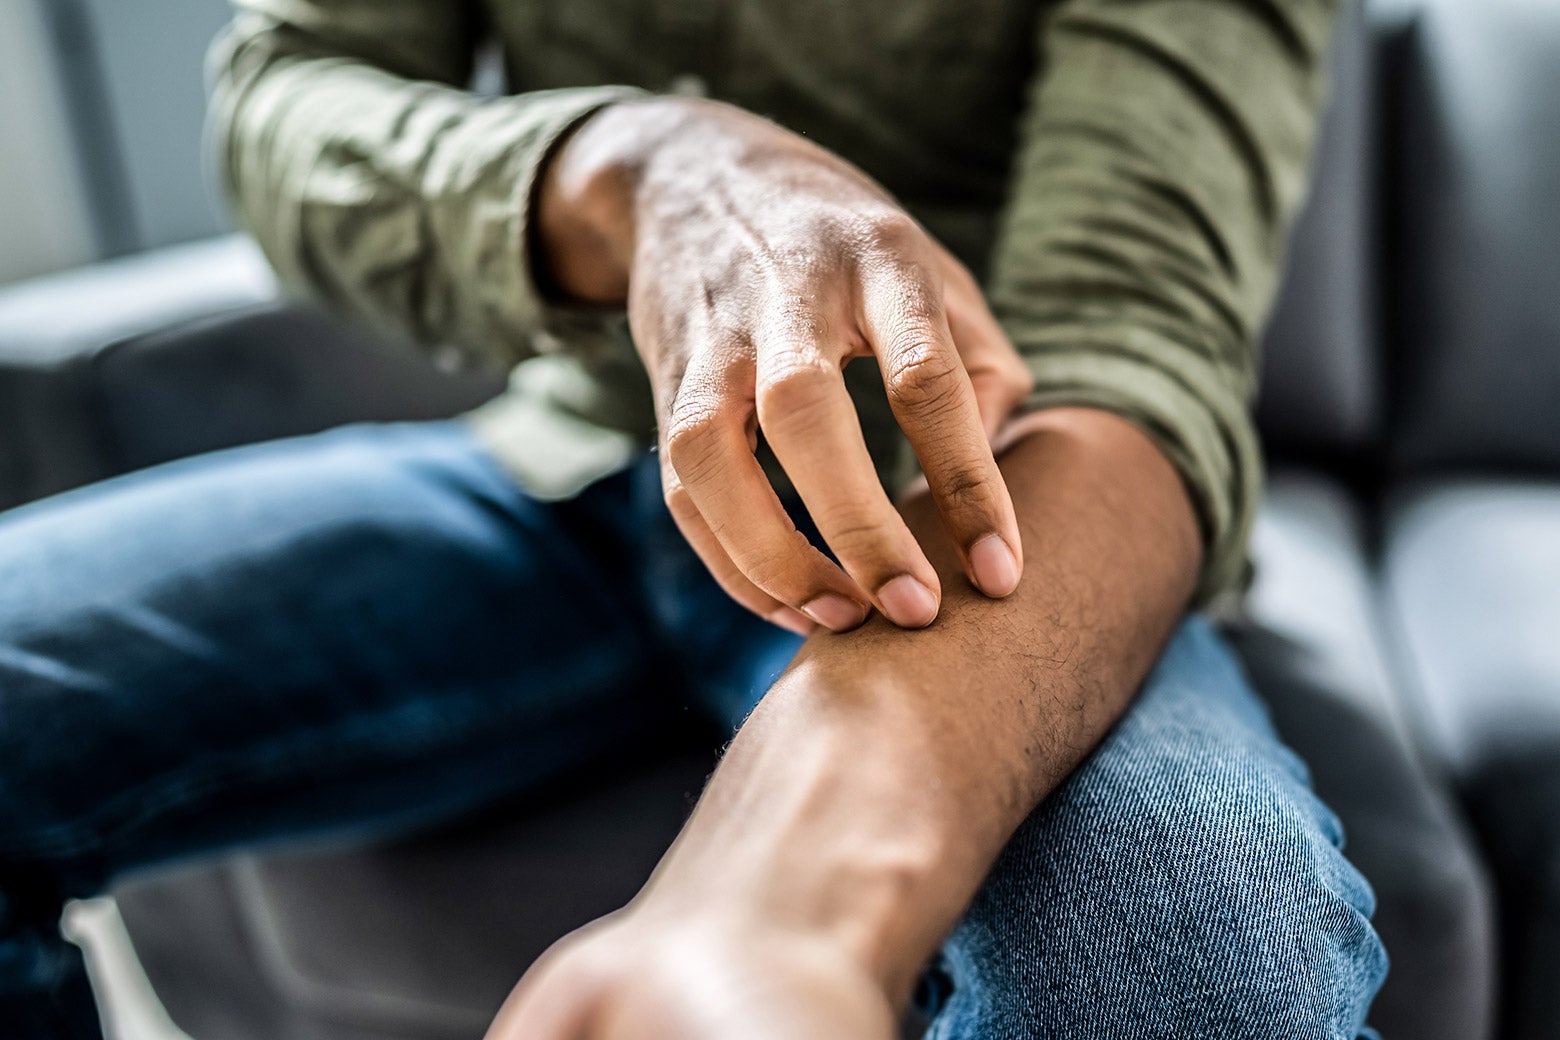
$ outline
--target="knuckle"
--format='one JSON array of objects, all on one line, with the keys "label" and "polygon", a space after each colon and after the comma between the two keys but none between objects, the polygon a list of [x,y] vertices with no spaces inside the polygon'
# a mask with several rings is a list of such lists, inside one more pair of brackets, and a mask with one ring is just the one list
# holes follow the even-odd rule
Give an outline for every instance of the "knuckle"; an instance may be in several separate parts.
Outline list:
[{"label": "knuckle", "polygon": [[680,483],[666,485],[663,490],[663,499],[668,511],[675,520],[683,522],[693,519],[698,515],[698,511],[685,487]]},{"label": "knuckle", "polygon": [[921,228],[909,215],[898,209],[889,209],[871,215],[865,221],[863,236],[867,248],[873,251],[887,253],[900,253],[912,248],[918,251],[923,247]]},{"label": "knuckle", "polygon": [[826,276],[816,270],[818,262],[797,260],[793,265],[789,287],[772,292],[760,328],[760,337],[779,344],[778,352],[787,355],[804,355],[829,338],[831,324],[817,307],[815,288]]},{"label": "knuckle", "polygon": [[997,509],[997,502],[991,480],[977,468],[966,465],[950,467],[947,473],[940,474],[935,484],[936,494],[949,516],[970,518],[968,522],[979,525]]},{"label": "knuckle", "polygon": [[760,422],[810,410],[826,400],[831,383],[836,377],[834,367],[822,359],[794,354],[763,379],[757,389],[756,404]]},{"label": "knuckle", "polygon": [[680,403],[669,420],[665,435],[665,449],[668,461],[682,482],[697,480],[717,459],[720,441],[718,434],[718,414],[713,408],[684,406]]},{"label": "knuckle", "polygon": [[886,527],[871,517],[862,515],[858,510],[841,511],[836,515],[823,515],[818,518],[820,530],[826,531],[829,545],[840,558],[851,560],[859,565],[887,564]]},{"label": "knuckle", "polygon": [[892,347],[884,378],[885,389],[893,403],[912,409],[949,407],[956,402],[960,388],[961,365],[957,357],[940,346],[925,330],[914,330],[902,335]]},{"label": "knuckle", "polygon": [[800,532],[795,531],[788,543],[780,543],[757,550],[745,561],[743,569],[749,581],[776,599],[794,606],[804,601],[811,586],[811,557],[815,551]]},{"label": "knuckle", "polygon": [[924,267],[911,263],[901,263],[896,270],[895,284],[896,300],[894,306],[897,321],[904,327],[901,336],[935,341],[938,337],[936,330],[943,324],[948,315],[948,305],[944,289],[930,275]]},{"label": "knuckle", "polygon": [[795,597],[787,594],[796,584],[793,565],[784,555],[776,553],[764,553],[757,556],[747,564],[745,571],[747,578],[757,587],[774,597],[783,601],[789,601]]},{"label": "knuckle", "polygon": [[954,468],[939,481],[939,489],[942,495],[951,502],[958,505],[983,505],[990,499],[990,487],[985,475],[970,467],[960,466]]}]

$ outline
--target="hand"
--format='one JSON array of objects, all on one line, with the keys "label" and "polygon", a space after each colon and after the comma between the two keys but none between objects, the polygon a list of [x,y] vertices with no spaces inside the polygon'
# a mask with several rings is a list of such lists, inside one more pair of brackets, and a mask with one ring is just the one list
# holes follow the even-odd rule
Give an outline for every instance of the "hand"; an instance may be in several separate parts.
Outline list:
[{"label": "hand", "polygon": [[[490,1040],[890,1039],[919,971],[964,911],[1012,831],[1109,731],[1156,658],[1193,588],[1202,549],[1195,512],[1177,471],[1145,433],[1120,417],[1087,409],[1051,409],[1010,425],[1004,463],[1043,576],[998,604],[965,589],[950,592],[947,623],[913,637],[886,624],[870,623],[846,637],[811,639],[743,725],[676,842],[631,906],[560,941],[522,979],[488,1034]],[[907,495],[904,514],[945,574],[957,573],[953,546],[940,536],[928,494]]]},{"label": "hand", "polygon": [[[879,483],[842,377],[852,358],[875,357],[896,417],[917,454],[966,576],[987,596],[1004,597],[1017,586],[1023,564],[1018,525],[988,440],[1030,389],[1030,377],[990,313],[972,276],[864,173],[794,134],[729,106],[679,98],[612,105],[585,123],[553,158],[540,191],[539,247],[560,290],[585,300],[626,300],[632,329],[655,390],[666,501],[683,534],[730,596],[757,613],[806,635],[817,624],[839,632],[860,625],[873,605],[900,627],[921,627],[934,621],[942,598],[938,576]],[[753,454],[760,429],[841,565],[796,532]]]},{"label": "hand", "polygon": [[644,921],[631,908],[594,923],[555,944],[520,981],[489,1030],[486,1040],[815,1040],[820,1037],[890,1040],[896,1035],[894,1015],[885,993],[830,943],[799,934],[683,921],[673,924]]}]

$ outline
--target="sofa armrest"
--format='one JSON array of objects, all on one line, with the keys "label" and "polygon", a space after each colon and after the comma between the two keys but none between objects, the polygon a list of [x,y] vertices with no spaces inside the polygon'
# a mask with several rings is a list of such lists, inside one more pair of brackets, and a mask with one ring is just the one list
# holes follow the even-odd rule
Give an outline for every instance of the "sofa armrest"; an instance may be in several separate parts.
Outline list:
[{"label": "sofa armrest", "polygon": [[489,370],[448,371],[424,354],[386,344],[381,338],[280,299],[275,280],[256,247],[243,237],[232,236],[164,250],[0,288],[0,509],[113,475],[202,451],[314,431],[348,422],[443,418],[468,409],[502,390],[503,374]]},{"label": "sofa armrest", "polygon": [[258,249],[242,236],[225,236],[0,287],[0,509],[102,477],[108,472],[102,457],[103,434],[97,427],[87,371],[94,356],[109,344],[171,324],[255,304],[276,297],[277,285]]},{"label": "sofa armrest", "polygon": [[113,342],[195,318],[259,303],[279,296],[275,279],[257,247],[244,236],[233,235],[177,246],[0,287],[0,365],[42,367],[63,364]]},{"label": "sofa armrest", "polygon": [[193,320],[106,346],[92,359],[90,377],[108,470],[123,472],[206,451],[315,432],[346,423],[444,419],[475,407],[505,388],[503,371],[442,365],[427,354],[310,308],[278,301]]}]

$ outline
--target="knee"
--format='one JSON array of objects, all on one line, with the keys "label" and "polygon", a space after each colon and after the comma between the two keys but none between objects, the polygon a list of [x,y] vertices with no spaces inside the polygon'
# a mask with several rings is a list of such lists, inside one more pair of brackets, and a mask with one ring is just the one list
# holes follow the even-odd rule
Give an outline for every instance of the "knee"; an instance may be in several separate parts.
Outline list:
[{"label": "knee", "polygon": [[1090,760],[1029,819],[1012,840],[946,951],[963,1015],[986,1018],[972,1036],[1116,1035],[1355,1038],[1386,968],[1385,953],[1369,922],[1373,899],[1369,886],[1340,854],[1338,822],[1309,791],[1302,767],[1263,730],[1193,700],[1177,705],[1139,706]]}]

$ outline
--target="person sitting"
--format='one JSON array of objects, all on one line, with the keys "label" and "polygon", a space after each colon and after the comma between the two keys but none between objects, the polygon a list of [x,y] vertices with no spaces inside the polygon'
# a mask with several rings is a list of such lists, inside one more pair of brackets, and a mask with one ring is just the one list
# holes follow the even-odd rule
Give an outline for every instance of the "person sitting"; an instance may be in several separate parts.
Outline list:
[{"label": "person sitting", "polygon": [[[19,1040],[99,1034],[78,955],[57,936],[60,906],[140,866],[279,837],[407,829],[471,809],[665,733],[690,703],[736,733],[679,839],[630,905],[561,941],[524,975],[490,1030],[493,1039],[891,1037],[914,1000],[938,1037],[1358,1037],[1385,966],[1367,884],[1340,852],[1341,834],[1202,608],[1240,591],[1262,467],[1250,417],[1255,341],[1276,284],[1286,228],[1302,197],[1336,4],[1321,0],[750,0],[744,4],[489,0],[244,0],[215,56],[214,143],[235,210],[290,288],[429,344],[514,367],[510,392],[459,421],[359,426],[177,462],[22,507],[0,518],[0,1019]],[[497,40],[513,94],[473,92],[474,55]]]}]

